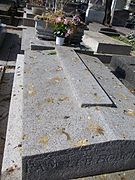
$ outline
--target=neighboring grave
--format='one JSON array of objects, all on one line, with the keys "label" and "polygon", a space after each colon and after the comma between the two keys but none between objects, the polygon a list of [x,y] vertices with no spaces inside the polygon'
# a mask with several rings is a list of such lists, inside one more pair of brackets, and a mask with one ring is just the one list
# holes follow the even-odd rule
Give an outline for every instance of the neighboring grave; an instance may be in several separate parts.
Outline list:
[{"label": "neighboring grave", "polygon": [[34,27],[35,26],[34,15],[32,14],[32,10],[26,8],[24,9],[23,20],[23,25],[26,26]]},{"label": "neighboring grave", "polygon": [[104,9],[104,5],[103,5],[101,0],[96,1],[90,0],[88,6],[87,10],[86,11],[86,16],[85,21],[86,23],[93,22],[97,22],[102,23],[103,21],[103,20],[105,13]]},{"label": "neighboring grave", "polygon": [[24,55],[19,54],[17,57],[14,79],[13,85],[11,98],[10,105],[8,120],[6,135],[6,138],[4,151],[3,160],[1,174],[1,180],[21,180],[22,178],[22,132],[22,111],[23,91],[23,73],[24,67],[23,69],[24,63]]},{"label": "neighboring grave", "polygon": [[4,24],[1,24],[1,21],[0,24],[0,49],[2,45],[6,34],[6,29]]},{"label": "neighboring grave", "polygon": [[110,66],[114,69],[114,74],[120,78],[121,78],[127,81],[135,88],[135,57],[133,56],[113,56],[111,60]]},{"label": "neighboring grave", "polygon": [[0,65],[0,83],[2,79],[4,73],[5,67]]},{"label": "neighboring grave", "polygon": [[129,55],[131,51],[131,46],[117,40],[115,40],[112,38],[100,33],[91,31],[85,31],[83,38],[83,40],[84,44],[90,47],[95,51],[93,52],[108,54],[114,54],[125,55]]},{"label": "neighboring grave", "polygon": [[[134,104],[135,98],[111,72],[97,58],[82,54],[76,54],[72,48],[62,47],[57,47],[56,50],[36,51],[26,50],[24,62],[23,95],[23,114],[22,118],[23,122],[23,147],[22,160],[23,166],[22,170],[23,180],[42,179],[46,179],[50,180],[57,179],[69,179],[86,176],[129,169],[133,169],[135,162],[135,129],[134,131],[135,115]],[[86,101],[89,107],[81,106]],[[88,99],[85,96],[87,93]],[[102,92],[103,96],[100,96]]]}]

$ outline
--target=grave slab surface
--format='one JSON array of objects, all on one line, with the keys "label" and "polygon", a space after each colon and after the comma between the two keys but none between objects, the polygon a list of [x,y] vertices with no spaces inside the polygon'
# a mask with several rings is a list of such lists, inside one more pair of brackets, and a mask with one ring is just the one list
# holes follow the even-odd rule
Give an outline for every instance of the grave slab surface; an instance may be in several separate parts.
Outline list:
[{"label": "grave slab surface", "polygon": [[[65,54],[65,57],[61,56],[59,47],[56,50],[36,51],[27,50],[25,56],[24,76],[23,111],[23,135],[24,133],[23,146],[24,151],[22,155],[23,171],[23,179],[30,180],[36,177],[38,179],[69,179],[86,176],[129,169],[133,169],[135,162],[135,140],[134,142],[135,132],[133,127],[135,122],[134,117],[134,96],[119,82],[115,76],[111,75],[110,71],[105,71],[106,67],[101,63],[98,63],[98,59],[90,56],[85,56],[82,58],[87,57],[90,64],[86,66],[94,75],[98,81],[106,92],[113,100],[116,106],[117,107],[103,107],[99,106],[87,108],[81,108],[78,103],[74,95],[74,90],[71,85],[71,82],[75,75],[69,78],[65,69],[69,67],[62,64],[62,57],[71,64],[74,62],[73,55],[67,53],[69,57]],[[117,99],[119,93],[123,93],[124,91],[127,95],[128,101],[124,97]],[[74,86],[77,91],[79,87]],[[111,79],[114,79],[113,85]],[[67,71],[72,70],[70,67]],[[81,66],[85,66],[83,62]],[[94,64],[98,64],[95,68]],[[101,69],[103,73],[99,73]],[[115,98],[115,92],[117,96]]]},{"label": "grave slab surface", "polygon": [[[112,106],[113,104],[113,103],[109,98],[103,89],[98,83],[94,77],[94,75],[89,71],[75,52],[75,51],[70,48],[66,47],[56,47],[57,52],[63,68],[64,69],[68,79],[74,92],[73,92],[78,102],[81,107],[96,106]],[[65,53],[66,51],[66,55],[65,57]]]}]

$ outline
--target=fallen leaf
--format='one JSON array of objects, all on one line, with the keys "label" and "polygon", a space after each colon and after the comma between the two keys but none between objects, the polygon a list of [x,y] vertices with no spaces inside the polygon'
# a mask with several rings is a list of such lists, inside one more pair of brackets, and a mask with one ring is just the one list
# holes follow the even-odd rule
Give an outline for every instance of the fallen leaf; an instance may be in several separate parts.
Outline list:
[{"label": "fallen leaf", "polygon": [[75,145],[75,147],[80,147],[85,146],[89,144],[87,139],[80,139],[80,141],[79,139]]},{"label": "fallen leaf", "polygon": [[58,83],[63,79],[59,77],[55,77],[50,80],[57,82],[55,83]]},{"label": "fallen leaf", "polygon": [[62,101],[69,100],[69,97],[63,96],[61,97],[57,100]]},{"label": "fallen leaf", "polygon": [[88,127],[89,130],[97,134],[104,135],[104,129],[102,127],[97,124],[90,124]]},{"label": "fallen leaf", "polygon": [[71,141],[71,139],[70,135],[66,132],[65,133],[65,128],[61,128],[63,129],[60,129],[60,132],[65,135],[66,135],[67,139],[67,141]]},{"label": "fallen leaf", "polygon": [[129,110],[124,110],[124,114],[125,114],[129,116],[135,116],[135,111],[131,109],[127,109]]},{"label": "fallen leaf", "polygon": [[40,143],[46,145],[48,144],[48,141],[49,139],[47,135],[40,137],[38,141]]},{"label": "fallen leaf", "polygon": [[35,96],[37,93],[33,84],[30,84],[28,87],[28,94],[31,96]]}]

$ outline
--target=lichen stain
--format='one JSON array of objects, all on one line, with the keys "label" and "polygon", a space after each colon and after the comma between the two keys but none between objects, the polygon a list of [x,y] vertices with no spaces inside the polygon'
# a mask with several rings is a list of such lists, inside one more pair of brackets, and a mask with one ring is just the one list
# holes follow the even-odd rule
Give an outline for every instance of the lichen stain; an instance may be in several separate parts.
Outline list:
[{"label": "lichen stain", "polygon": [[85,146],[89,144],[87,139],[80,139],[80,141],[79,139],[75,145],[75,147],[80,147]]},{"label": "lichen stain", "polygon": [[100,135],[104,135],[104,129],[100,126],[97,124],[89,124],[88,128],[87,126],[88,130],[89,130],[95,133]]},{"label": "lichen stain", "polygon": [[54,99],[51,97],[49,98],[48,98],[45,100],[49,103],[53,104],[54,103]]},{"label": "lichen stain", "polygon": [[24,134],[22,137],[22,140],[24,140],[28,139],[28,135]]},{"label": "lichen stain", "polygon": [[28,87],[28,92],[29,96],[36,96],[37,94],[37,93],[33,84],[30,84]]},{"label": "lichen stain", "polygon": [[49,139],[47,135],[43,136],[38,139],[38,143],[42,144],[46,146],[48,145],[48,143]]},{"label": "lichen stain", "polygon": [[43,120],[42,118],[38,117],[37,120],[40,124]]},{"label": "lichen stain", "polygon": [[56,70],[57,71],[62,71],[64,69],[60,66],[58,66]]},{"label": "lichen stain", "polygon": [[135,111],[131,109],[127,109],[129,110],[124,110],[124,114],[130,116],[135,116]]}]

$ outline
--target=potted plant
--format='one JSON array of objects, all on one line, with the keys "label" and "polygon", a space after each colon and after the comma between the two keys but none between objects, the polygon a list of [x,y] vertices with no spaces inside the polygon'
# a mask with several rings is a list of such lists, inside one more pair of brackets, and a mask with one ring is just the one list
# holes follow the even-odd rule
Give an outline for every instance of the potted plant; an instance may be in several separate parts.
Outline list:
[{"label": "potted plant", "polygon": [[69,36],[73,33],[73,27],[71,21],[67,18],[59,16],[59,17],[56,18],[55,21],[53,29],[54,29],[54,34],[56,37],[56,45],[63,45],[65,38]]}]

